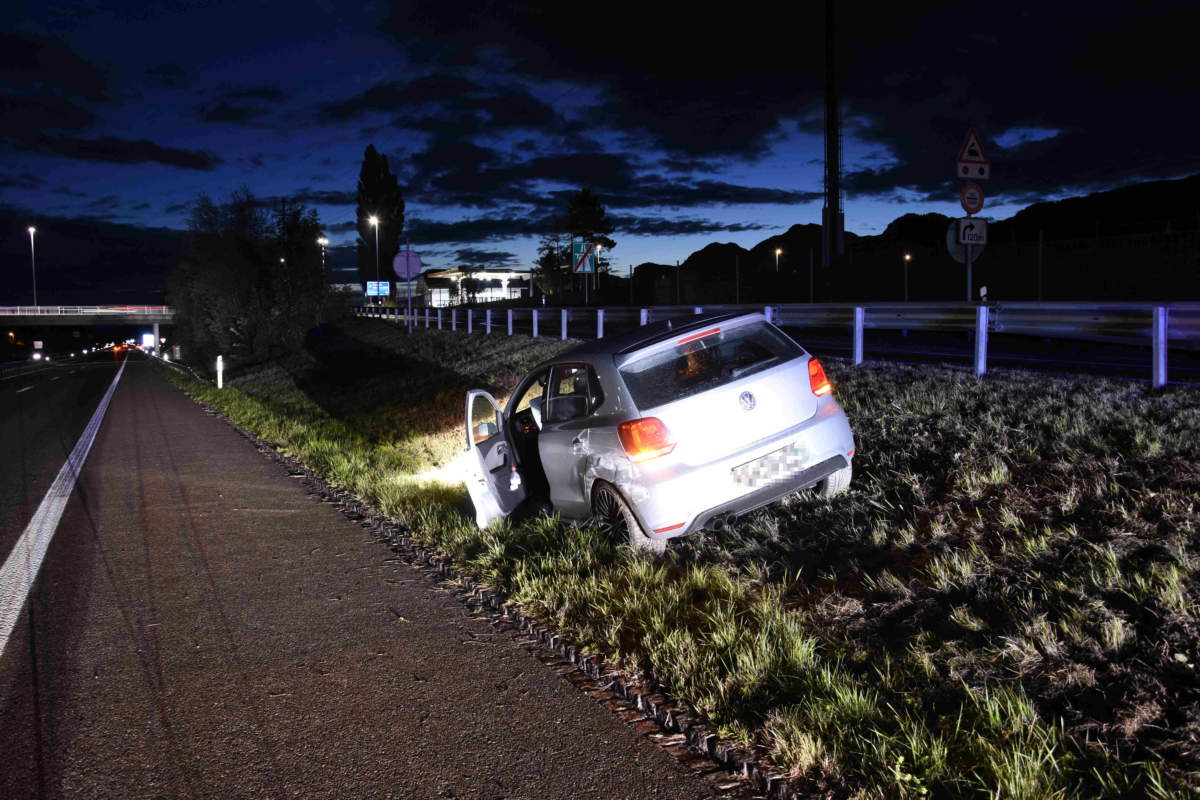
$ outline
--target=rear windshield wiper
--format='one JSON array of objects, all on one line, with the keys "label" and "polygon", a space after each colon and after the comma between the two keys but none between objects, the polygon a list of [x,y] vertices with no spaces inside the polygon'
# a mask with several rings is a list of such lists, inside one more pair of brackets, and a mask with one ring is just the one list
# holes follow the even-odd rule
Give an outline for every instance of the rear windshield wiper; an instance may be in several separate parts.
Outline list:
[{"label": "rear windshield wiper", "polygon": [[771,362],[778,360],[778,356],[772,356],[759,360],[746,365],[735,368],[730,372],[730,376],[735,379],[742,376],[748,372]]}]

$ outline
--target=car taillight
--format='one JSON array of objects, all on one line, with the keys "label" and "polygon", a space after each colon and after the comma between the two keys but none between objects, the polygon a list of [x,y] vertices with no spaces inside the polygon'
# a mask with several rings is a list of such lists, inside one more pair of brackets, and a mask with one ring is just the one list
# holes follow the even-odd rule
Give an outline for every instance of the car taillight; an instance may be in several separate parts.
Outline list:
[{"label": "car taillight", "polygon": [[672,452],[675,447],[675,442],[667,426],[657,418],[649,417],[624,422],[618,425],[618,435],[624,449],[631,460],[635,462],[646,461]]},{"label": "car taillight", "polygon": [[808,367],[811,389],[814,395],[821,396],[832,393],[833,388],[826,375],[822,365],[816,357],[812,357],[808,363]]}]

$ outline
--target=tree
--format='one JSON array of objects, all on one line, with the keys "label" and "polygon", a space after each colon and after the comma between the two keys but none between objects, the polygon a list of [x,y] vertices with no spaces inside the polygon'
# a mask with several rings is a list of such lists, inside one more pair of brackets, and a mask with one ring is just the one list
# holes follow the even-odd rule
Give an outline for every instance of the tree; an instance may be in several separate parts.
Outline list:
[{"label": "tree", "polygon": [[[357,187],[357,263],[361,282],[365,285],[367,281],[389,281],[394,289],[395,276],[392,270],[393,259],[398,251],[405,218],[405,204],[396,176],[391,173],[386,156],[377,152],[373,145],[368,145],[365,151]],[[370,222],[371,217],[378,219],[378,232]],[[375,247],[378,240],[378,253]]]},{"label": "tree", "polygon": [[[539,287],[548,295],[563,292],[572,286],[575,278],[569,263],[572,257],[571,242],[576,241],[602,245],[606,254],[616,247],[616,242],[609,235],[616,229],[598,197],[586,187],[569,195],[565,215],[552,221],[553,231],[544,235],[539,245],[533,273]],[[608,260],[601,258],[600,270],[606,269]]]},{"label": "tree", "polygon": [[571,286],[571,271],[568,264],[570,256],[569,248],[565,246],[565,235],[558,233],[551,233],[543,236],[538,247],[538,256],[534,263],[533,277],[541,291],[545,294],[553,295],[564,291]]},{"label": "tree", "polygon": [[248,189],[240,189],[221,205],[201,194],[192,205],[190,223],[190,247],[184,258],[173,268],[168,281],[168,301],[176,309],[175,332],[192,362],[207,367],[221,354],[233,363],[252,363],[299,350],[309,329],[320,323],[328,298],[328,288],[321,266],[319,247],[320,226],[316,213],[294,200],[282,200],[269,214]]}]

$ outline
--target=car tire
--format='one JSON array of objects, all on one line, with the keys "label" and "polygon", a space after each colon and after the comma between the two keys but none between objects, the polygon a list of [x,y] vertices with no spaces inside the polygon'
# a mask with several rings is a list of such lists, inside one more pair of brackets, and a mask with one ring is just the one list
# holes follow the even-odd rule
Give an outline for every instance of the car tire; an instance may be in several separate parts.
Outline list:
[{"label": "car tire", "polygon": [[653,554],[660,554],[665,552],[667,541],[663,539],[655,539],[646,535],[626,501],[615,486],[604,481],[596,481],[592,490],[592,513],[595,524],[608,533],[618,542],[626,542],[634,549]]},{"label": "car tire", "polygon": [[847,490],[851,481],[852,475],[852,465],[848,464],[847,466],[829,475],[820,481],[817,485],[817,491],[820,496],[830,498]]}]

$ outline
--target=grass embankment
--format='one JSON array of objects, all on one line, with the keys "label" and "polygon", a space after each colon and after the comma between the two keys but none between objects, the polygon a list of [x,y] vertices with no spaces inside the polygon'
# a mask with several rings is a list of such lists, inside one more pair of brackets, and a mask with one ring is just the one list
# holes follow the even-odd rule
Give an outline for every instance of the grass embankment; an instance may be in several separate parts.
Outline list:
[{"label": "grass embankment", "polygon": [[1200,511],[1200,391],[1155,392],[1130,383],[1009,373],[978,380],[948,367],[827,364],[859,439],[852,491],[828,501],[803,493],[743,520],[730,532],[677,542],[659,562],[614,545],[594,531],[545,518],[478,531],[464,509],[462,488],[431,478],[460,448],[464,388],[508,389],[527,368],[565,345],[556,341],[418,331],[412,338],[386,324],[356,320],[307,356],[242,374],[225,391],[177,378],[184,389],[402,522],[422,539],[584,645],[665,686],[732,736],[752,744],[819,793],[868,797],[1167,797],[1195,793],[1200,773],[1197,522]]}]

